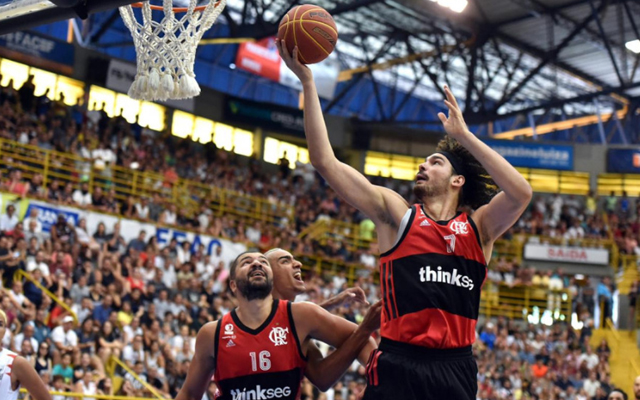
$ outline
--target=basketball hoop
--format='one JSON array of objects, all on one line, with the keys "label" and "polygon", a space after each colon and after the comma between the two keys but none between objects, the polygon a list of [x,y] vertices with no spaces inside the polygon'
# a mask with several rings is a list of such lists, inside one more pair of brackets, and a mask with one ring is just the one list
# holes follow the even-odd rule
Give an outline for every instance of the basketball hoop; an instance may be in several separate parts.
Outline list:
[{"label": "basketball hoop", "polygon": [[[175,99],[187,99],[199,95],[201,91],[195,77],[194,66],[197,47],[204,33],[209,30],[225,7],[226,0],[212,1],[206,6],[196,7],[197,1],[191,0],[187,8],[174,8],[171,0],[163,0],[163,6],[151,6],[148,1],[120,7],[119,11],[126,25],[132,33],[136,50],[137,73],[128,93],[131,98],[149,101]],[[152,10],[162,10],[166,16],[159,22],[153,21]],[[132,7],[142,8],[142,24],[136,20]],[[185,13],[179,20],[175,13]]]}]

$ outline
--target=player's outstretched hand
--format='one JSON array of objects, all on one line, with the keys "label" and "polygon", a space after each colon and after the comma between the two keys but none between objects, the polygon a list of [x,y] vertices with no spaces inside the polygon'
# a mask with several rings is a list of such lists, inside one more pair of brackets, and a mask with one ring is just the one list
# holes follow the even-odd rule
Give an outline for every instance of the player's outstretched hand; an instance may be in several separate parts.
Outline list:
[{"label": "player's outstretched hand", "polygon": [[303,84],[306,82],[313,80],[313,76],[311,70],[305,65],[300,62],[298,56],[298,46],[294,47],[293,52],[290,54],[286,46],[284,41],[276,38],[275,43],[281,57],[284,61],[287,66],[300,80]]},{"label": "player's outstretched hand", "polygon": [[372,305],[367,312],[359,328],[371,333],[377,330],[380,326],[381,320],[382,300],[380,300]]},{"label": "player's outstretched hand", "polygon": [[471,134],[465,122],[460,108],[454,96],[449,87],[445,84],[444,91],[447,98],[443,101],[449,110],[448,118],[444,113],[440,112],[438,116],[442,123],[448,135],[457,140],[459,140],[466,135]]}]

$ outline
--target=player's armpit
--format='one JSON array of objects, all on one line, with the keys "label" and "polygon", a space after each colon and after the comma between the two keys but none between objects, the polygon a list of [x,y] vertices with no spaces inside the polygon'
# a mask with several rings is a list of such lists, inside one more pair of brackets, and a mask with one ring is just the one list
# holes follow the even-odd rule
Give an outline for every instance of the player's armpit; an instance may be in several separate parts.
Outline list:
[{"label": "player's armpit", "polygon": [[215,369],[215,332],[218,321],[205,324],[198,333],[196,340],[195,352],[188,371],[186,379],[175,400],[201,400],[205,391],[208,387]]}]

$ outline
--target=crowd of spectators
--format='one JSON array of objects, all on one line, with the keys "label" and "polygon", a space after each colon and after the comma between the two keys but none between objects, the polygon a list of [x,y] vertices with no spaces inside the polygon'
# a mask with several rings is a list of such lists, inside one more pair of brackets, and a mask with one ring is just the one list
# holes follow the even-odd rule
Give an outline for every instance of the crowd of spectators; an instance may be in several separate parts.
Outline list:
[{"label": "crowd of spectators", "polygon": [[[89,232],[84,219],[70,226],[62,215],[49,231],[43,230],[36,211],[21,220],[12,204],[7,205],[0,218],[0,272],[2,276],[1,307],[8,315],[10,328],[2,343],[31,361],[43,380],[53,389],[93,394],[149,395],[148,390],[127,370],[116,367],[116,383],[111,379],[107,361],[114,355],[163,395],[174,397],[183,383],[194,349],[195,335],[201,326],[231,310],[235,304],[227,289],[228,269],[217,248],[211,255],[173,239],[165,248],[144,232],[128,242],[121,235],[120,226],[99,226],[96,232]],[[109,118],[104,111],[89,111],[81,104],[72,107],[33,94],[33,84],[29,81],[17,92],[10,85],[0,89],[0,137],[35,146],[75,154],[106,170],[112,164],[144,171],[161,171],[168,183],[180,177],[294,206],[294,220],[268,224],[213,215],[204,203],[196,215],[189,215],[158,193],[151,198],[134,198],[118,201],[115,186],[104,193],[98,188],[91,192],[80,168],[80,185],[56,179],[43,186],[43,176],[35,172],[28,180],[15,160],[0,159],[0,167],[12,166],[8,177],[0,182],[1,191],[52,203],[85,208],[197,231],[239,242],[251,243],[264,250],[275,246],[290,249],[295,253],[360,264],[374,271],[377,248],[349,249],[339,239],[321,243],[299,239],[297,234],[319,218],[331,218],[360,224],[364,234],[372,234],[371,222],[335,195],[309,165],[299,165],[292,171],[283,157],[273,173],[255,157],[246,158],[216,148],[212,142],[204,146],[126,122],[122,117]],[[574,308],[586,325],[579,334],[566,324],[518,327],[512,320],[486,324],[481,329],[476,352],[479,364],[480,399],[599,399],[609,383],[606,354],[598,348],[596,366],[588,341],[595,285],[583,285],[560,271],[544,273],[503,258],[492,263],[489,279],[508,283],[568,288],[575,292]],[[631,253],[638,249],[628,237],[638,237],[638,208],[627,197],[557,196],[537,197],[519,222],[506,236],[534,234],[565,240],[614,237]],[[318,394],[306,380],[303,389],[308,399],[353,400],[365,386],[364,369],[356,363],[330,392]],[[348,284],[344,270],[331,277],[306,273],[308,292],[300,298],[318,303],[341,292]],[[353,284],[363,288],[371,303],[379,297],[372,273],[362,273]],[[372,176],[372,182],[392,188],[411,200],[411,184]],[[367,310],[359,304],[348,304],[333,311],[357,323]],[[57,304],[36,285],[15,275],[20,269],[64,302],[67,308]],[[600,217],[599,209],[609,211],[609,225]],[[213,384],[204,398],[211,400],[215,388]],[[611,280],[602,282],[612,292]]]}]

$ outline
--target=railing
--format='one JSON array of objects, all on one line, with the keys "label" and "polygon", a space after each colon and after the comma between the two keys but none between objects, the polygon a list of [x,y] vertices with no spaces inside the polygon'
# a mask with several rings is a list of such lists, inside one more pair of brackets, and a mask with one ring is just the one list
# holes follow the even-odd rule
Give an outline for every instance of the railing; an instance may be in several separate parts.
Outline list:
[{"label": "railing", "polygon": [[530,315],[538,314],[541,318],[545,311],[550,311],[552,320],[560,320],[571,321],[572,301],[570,293],[567,289],[555,290],[550,290],[546,287],[526,286],[510,286],[500,283],[486,282],[481,294],[480,313],[487,317],[492,317],[501,316],[513,319],[526,319]]},{"label": "railing", "polygon": [[[89,398],[101,400],[149,400],[149,398],[132,397],[126,396],[107,395],[91,394],[87,394],[71,392],[67,392],[49,391],[50,394],[54,396],[63,396],[63,398],[68,400],[77,399]],[[20,389],[20,393],[26,394],[28,392],[24,389]]]},{"label": "railing", "polygon": [[31,282],[35,285],[46,295],[52,299],[52,301],[56,303],[72,316],[76,325],[79,323],[76,315],[67,304],[50,291],[39,282],[34,279],[30,274],[22,270],[17,270],[14,274],[21,278],[26,279]]},{"label": "railing", "polygon": [[309,238],[317,241],[325,245],[329,239],[336,240],[344,243],[346,248],[352,251],[356,251],[360,249],[366,249],[370,248],[371,244],[377,242],[377,236],[375,230],[370,235],[362,233],[360,225],[332,219],[322,219],[316,221],[303,230],[299,235],[300,238]]},{"label": "railing", "polygon": [[107,367],[107,372],[113,376],[116,366],[120,366],[122,368],[141,384],[145,389],[158,399],[165,399],[157,390],[144,380],[141,379],[134,371],[129,368],[126,364],[116,357],[112,355],[109,359]]},{"label": "railing", "polygon": [[90,160],[72,154],[42,149],[36,146],[26,145],[10,140],[0,139],[0,170],[6,177],[7,169],[18,168],[23,172],[24,177],[30,179],[36,174],[43,174],[43,187],[47,187],[55,179],[63,184],[70,182],[76,187],[80,182],[88,182],[90,192],[99,187],[106,191],[113,188],[117,199],[124,202],[129,196],[137,197],[150,197],[154,194],[159,194],[164,200],[177,205],[178,209],[185,210],[188,215],[195,215],[202,201],[218,216],[227,215],[252,221],[276,222],[284,218],[292,219],[293,215],[293,207],[280,202],[270,203],[266,198],[251,196],[185,179],[178,179],[174,182],[157,172],[144,172],[113,165],[98,167]]}]

